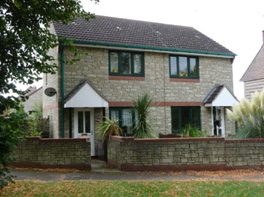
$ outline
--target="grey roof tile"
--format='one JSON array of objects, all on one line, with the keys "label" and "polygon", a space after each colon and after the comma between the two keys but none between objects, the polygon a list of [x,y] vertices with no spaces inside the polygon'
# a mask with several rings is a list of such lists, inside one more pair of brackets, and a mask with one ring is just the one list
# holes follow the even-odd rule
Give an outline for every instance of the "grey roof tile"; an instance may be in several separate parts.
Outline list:
[{"label": "grey roof tile", "polygon": [[245,82],[254,80],[263,79],[264,79],[264,44],[263,44],[257,55],[255,57],[242,77],[240,80],[241,81]]},{"label": "grey roof tile", "polygon": [[227,89],[236,100],[238,101],[238,100],[234,94],[233,95],[232,91],[228,90],[230,89],[224,85],[216,84],[215,85],[208,94],[203,101],[204,104],[211,104],[219,94],[220,92],[224,87],[227,88]]},{"label": "grey roof tile", "polygon": [[81,18],[76,19],[76,21],[67,25],[63,25],[62,23],[55,23],[54,25],[57,35],[66,38],[73,38],[75,41],[92,42],[103,44],[123,45],[139,47],[161,48],[171,50],[183,50],[224,54],[235,55],[235,54],[221,45],[195,29],[191,27],[180,26],[165,24],[133,20],[101,16],[96,16],[96,18],[92,19],[88,22]]}]

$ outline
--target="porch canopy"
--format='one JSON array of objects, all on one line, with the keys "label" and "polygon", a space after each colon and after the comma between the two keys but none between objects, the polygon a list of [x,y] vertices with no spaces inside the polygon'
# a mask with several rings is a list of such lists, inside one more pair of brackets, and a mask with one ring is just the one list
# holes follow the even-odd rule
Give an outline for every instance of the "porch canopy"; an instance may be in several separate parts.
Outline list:
[{"label": "porch canopy", "polygon": [[95,88],[89,80],[83,80],[65,97],[64,108],[89,108],[104,107],[108,107],[108,102],[106,98]]},{"label": "porch canopy", "polygon": [[216,84],[203,101],[205,107],[230,107],[238,103],[238,100],[232,93],[225,85]]}]

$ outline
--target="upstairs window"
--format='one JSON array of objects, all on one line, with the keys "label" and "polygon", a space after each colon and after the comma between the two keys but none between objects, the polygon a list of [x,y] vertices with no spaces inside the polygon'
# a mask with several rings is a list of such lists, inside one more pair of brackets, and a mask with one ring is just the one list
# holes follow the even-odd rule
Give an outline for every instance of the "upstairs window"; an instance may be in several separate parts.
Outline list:
[{"label": "upstairs window", "polygon": [[134,76],[143,76],[144,74],[144,62],[143,53],[132,52],[114,51],[110,51],[109,54],[109,71],[110,75],[115,75]]},{"label": "upstairs window", "polygon": [[183,78],[199,78],[198,69],[198,58],[196,57],[177,56],[170,56],[170,77]]}]

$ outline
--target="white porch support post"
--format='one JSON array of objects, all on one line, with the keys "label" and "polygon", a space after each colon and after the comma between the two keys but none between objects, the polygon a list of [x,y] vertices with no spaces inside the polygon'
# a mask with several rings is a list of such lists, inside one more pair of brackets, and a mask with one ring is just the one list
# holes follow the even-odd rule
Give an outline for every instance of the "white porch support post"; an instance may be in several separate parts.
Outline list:
[{"label": "white porch support post", "polygon": [[225,120],[224,111],[224,107],[221,107],[221,125],[222,133],[222,137],[225,137]]},{"label": "white porch support post", "polygon": [[213,105],[211,108],[211,116],[212,130],[212,136],[214,136],[214,123],[213,110]]}]

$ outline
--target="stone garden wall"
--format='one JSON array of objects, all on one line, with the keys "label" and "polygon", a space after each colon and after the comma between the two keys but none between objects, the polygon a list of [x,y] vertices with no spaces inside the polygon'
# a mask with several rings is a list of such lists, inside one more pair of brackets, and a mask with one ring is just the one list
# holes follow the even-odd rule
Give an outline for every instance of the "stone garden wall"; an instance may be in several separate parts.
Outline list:
[{"label": "stone garden wall", "polygon": [[262,168],[264,165],[264,139],[254,140],[226,140],[223,138],[173,138],[151,139],[135,139],[132,137],[112,137],[108,144],[108,164],[116,166],[121,170],[126,171],[148,171],[171,170],[226,170],[244,168]]},{"label": "stone garden wall", "polygon": [[90,142],[87,142],[86,138],[68,139],[44,139],[37,137],[32,137],[30,138],[26,138],[25,142],[20,143],[17,149],[12,153],[15,159],[14,163],[12,163],[13,166],[20,167],[48,168],[71,168],[83,170],[91,170]]}]

